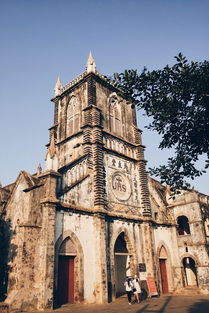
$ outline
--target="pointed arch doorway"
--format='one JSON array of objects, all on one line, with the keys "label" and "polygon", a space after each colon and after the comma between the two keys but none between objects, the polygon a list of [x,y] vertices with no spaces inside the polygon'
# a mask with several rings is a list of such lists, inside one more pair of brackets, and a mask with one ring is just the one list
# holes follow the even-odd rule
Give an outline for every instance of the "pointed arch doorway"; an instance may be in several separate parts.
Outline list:
[{"label": "pointed arch doorway", "polygon": [[167,252],[164,246],[162,246],[159,253],[159,261],[160,271],[161,281],[162,293],[165,294],[169,292],[168,282],[167,267],[167,258],[168,260]]},{"label": "pointed arch doorway", "polygon": [[125,292],[124,283],[126,276],[130,276],[131,274],[130,269],[131,271],[131,256],[128,251],[126,241],[124,237],[124,232],[122,232],[117,238],[115,244],[114,249],[114,253],[115,273],[115,285],[116,297],[118,297],[124,294]]},{"label": "pointed arch doorway", "polygon": [[196,265],[194,259],[190,257],[184,257],[182,261],[183,265],[184,273],[183,281],[185,282],[185,286],[197,287],[198,285],[197,276]]},{"label": "pointed arch doorway", "polygon": [[75,295],[74,296],[75,270],[75,259],[77,255],[77,252],[75,247],[71,239],[70,238],[66,238],[63,242],[61,246],[59,251],[58,268],[58,301],[59,305],[61,305],[67,303],[74,303],[74,299]]}]

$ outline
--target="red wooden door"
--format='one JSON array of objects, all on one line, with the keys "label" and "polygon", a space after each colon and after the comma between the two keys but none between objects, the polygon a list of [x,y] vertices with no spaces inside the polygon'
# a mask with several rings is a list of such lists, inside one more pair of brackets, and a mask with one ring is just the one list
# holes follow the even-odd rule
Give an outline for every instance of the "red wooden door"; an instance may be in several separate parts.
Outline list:
[{"label": "red wooden door", "polygon": [[69,257],[69,273],[68,290],[68,302],[70,303],[74,303],[74,257]]},{"label": "red wooden door", "polygon": [[168,289],[167,271],[166,266],[166,259],[161,259],[159,260],[160,262],[160,268],[161,276],[162,288],[162,292],[164,293],[168,293],[169,290]]},{"label": "red wooden door", "polygon": [[59,304],[72,303],[74,303],[74,257],[68,256],[59,256],[58,280],[58,300]]}]

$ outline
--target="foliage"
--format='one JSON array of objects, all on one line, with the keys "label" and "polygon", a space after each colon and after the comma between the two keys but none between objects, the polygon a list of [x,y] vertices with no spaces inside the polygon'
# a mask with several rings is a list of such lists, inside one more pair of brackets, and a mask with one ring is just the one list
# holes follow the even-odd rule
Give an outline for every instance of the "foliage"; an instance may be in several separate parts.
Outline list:
[{"label": "foliage", "polygon": [[[168,164],[150,169],[150,175],[160,176],[161,182],[171,185],[174,190],[181,188],[188,188],[189,186],[185,179],[188,178],[193,179],[198,176],[202,175],[209,166],[209,62],[189,62],[181,53],[176,57],[176,63],[172,66],[166,66],[162,69],[158,70],[148,71],[145,67],[139,75],[136,70],[125,70],[124,73],[114,74],[114,81],[117,87],[119,87],[123,96],[124,96],[138,107],[145,110],[146,115],[153,118],[147,128],[158,132],[162,137],[159,147],[160,149],[169,148],[174,148],[174,156],[168,159]],[[196,163],[201,155],[206,156],[206,160],[204,165],[204,169],[197,169]]]}]

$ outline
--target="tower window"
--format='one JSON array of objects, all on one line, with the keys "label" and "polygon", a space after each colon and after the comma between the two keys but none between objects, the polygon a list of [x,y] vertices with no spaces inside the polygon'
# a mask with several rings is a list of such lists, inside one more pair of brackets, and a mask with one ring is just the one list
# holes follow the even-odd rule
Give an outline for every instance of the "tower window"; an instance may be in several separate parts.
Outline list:
[{"label": "tower window", "polygon": [[121,114],[121,108],[119,105],[118,100],[116,96],[114,96],[110,98],[109,105],[109,123],[110,131],[115,134],[120,136],[122,135],[122,131]]},{"label": "tower window", "polygon": [[190,234],[190,228],[188,220],[189,219],[185,216],[179,216],[177,220],[178,226],[178,234],[181,235],[186,235]]},{"label": "tower window", "polygon": [[79,104],[77,98],[74,96],[72,96],[68,105],[67,110],[67,120],[66,135],[69,136],[79,131],[80,127],[79,109]]}]

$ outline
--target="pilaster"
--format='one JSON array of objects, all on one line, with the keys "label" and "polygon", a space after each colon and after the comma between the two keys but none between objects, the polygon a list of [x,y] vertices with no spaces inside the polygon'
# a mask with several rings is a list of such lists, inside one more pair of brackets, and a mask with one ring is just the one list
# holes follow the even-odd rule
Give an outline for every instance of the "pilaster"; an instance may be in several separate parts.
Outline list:
[{"label": "pilaster", "polygon": [[154,252],[153,232],[153,231],[151,223],[148,221],[144,221],[140,226],[141,230],[142,242],[143,251],[143,255],[144,263],[146,264],[147,276],[150,276],[155,277],[156,273],[155,259]]},{"label": "pilaster", "polygon": [[104,208],[105,183],[105,176],[103,160],[104,159],[103,148],[103,138],[101,122],[101,109],[96,106],[96,82],[93,76],[89,76],[87,80],[88,100],[88,107],[84,109],[84,123],[83,127],[84,133],[84,152],[89,154],[88,160],[88,164],[90,169],[92,169],[93,184],[94,204],[97,207]]},{"label": "pilaster", "polygon": [[49,202],[43,202],[42,205],[43,218],[42,229],[42,243],[40,246],[40,252],[41,250],[40,256],[42,267],[40,270],[41,274],[40,276],[42,281],[41,282],[41,286],[40,299],[38,309],[52,308],[53,304],[53,297],[54,275],[54,260],[55,254],[54,256],[55,250],[55,231],[56,209],[56,204]]},{"label": "pilaster", "polygon": [[42,173],[41,177],[45,180],[45,196],[41,199],[42,211],[42,217],[43,215],[42,224],[41,236],[40,251],[40,259],[42,260],[41,264],[43,265],[40,269],[41,274],[40,277],[41,281],[40,283],[41,287],[40,296],[40,300],[38,305],[38,309],[52,308],[53,304],[53,297],[54,275],[54,268],[55,246],[55,240],[56,218],[56,208],[58,201],[57,197],[56,199],[57,179],[61,176],[59,173],[52,171]]},{"label": "pilaster", "polygon": [[97,280],[95,284],[96,300],[97,303],[103,303],[107,302],[108,297],[107,278],[107,271],[106,250],[106,227],[105,216],[102,214],[94,214],[95,240],[96,262],[95,266],[97,275]]},{"label": "pilaster", "polygon": [[141,193],[141,201],[143,216],[146,217],[151,217],[151,209],[149,197],[148,182],[147,174],[146,169],[146,162],[144,159],[144,148],[141,144],[137,149],[138,168],[140,185]]}]

